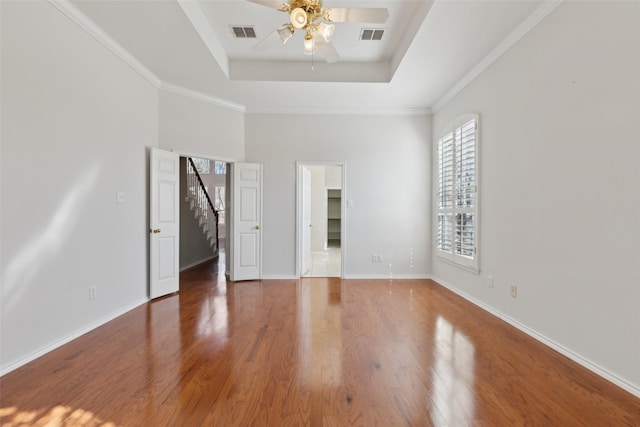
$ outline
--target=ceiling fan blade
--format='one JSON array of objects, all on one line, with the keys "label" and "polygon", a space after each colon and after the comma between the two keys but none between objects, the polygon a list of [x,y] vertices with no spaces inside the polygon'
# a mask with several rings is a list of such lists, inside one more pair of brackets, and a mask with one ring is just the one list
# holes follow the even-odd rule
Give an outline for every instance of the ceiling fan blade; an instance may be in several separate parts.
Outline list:
[{"label": "ceiling fan blade", "polygon": [[333,63],[337,62],[339,58],[339,54],[335,48],[331,43],[327,43],[322,37],[318,36],[314,36],[314,42],[317,47],[319,52],[327,63]]},{"label": "ceiling fan blade", "polygon": [[328,9],[328,16],[331,21],[336,22],[350,22],[369,23],[382,24],[386,22],[389,16],[388,10],[385,8],[337,8],[333,9]]},{"label": "ceiling fan blade", "polygon": [[272,8],[279,10],[283,10],[284,6],[285,7],[283,2],[276,0],[246,0],[246,1],[264,6]]},{"label": "ceiling fan blade", "polygon": [[273,48],[278,45],[282,45],[283,43],[279,36],[277,29],[271,33],[256,44],[252,48],[253,51],[261,53],[265,52]]}]

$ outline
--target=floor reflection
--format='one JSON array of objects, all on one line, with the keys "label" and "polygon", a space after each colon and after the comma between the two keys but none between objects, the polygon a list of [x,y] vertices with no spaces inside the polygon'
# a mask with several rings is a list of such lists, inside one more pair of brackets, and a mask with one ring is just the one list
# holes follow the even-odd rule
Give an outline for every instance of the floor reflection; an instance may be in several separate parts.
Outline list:
[{"label": "floor reflection", "polygon": [[432,369],[433,392],[431,402],[431,420],[435,426],[473,426],[475,416],[473,395],[474,381],[475,349],[471,341],[459,330],[455,328],[443,316],[438,316],[436,323],[436,338],[433,351],[434,357],[434,363]]},{"label": "floor reflection", "polygon": [[227,297],[225,295],[206,300],[202,302],[196,333],[201,338],[214,338],[220,344],[226,344],[228,337],[228,322]]},{"label": "floor reflection", "polygon": [[300,326],[298,330],[299,342],[299,358],[301,362],[298,368],[303,385],[313,390],[328,386],[339,386],[343,382],[342,363],[342,308],[340,304],[341,300],[341,280],[337,279],[318,278],[301,280],[298,287],[298,320]]}]

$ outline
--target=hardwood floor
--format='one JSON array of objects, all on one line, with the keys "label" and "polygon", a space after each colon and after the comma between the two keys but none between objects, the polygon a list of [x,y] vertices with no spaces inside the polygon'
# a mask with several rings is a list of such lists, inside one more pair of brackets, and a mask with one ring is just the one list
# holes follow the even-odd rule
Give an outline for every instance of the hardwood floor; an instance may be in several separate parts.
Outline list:
[{"label": "hardwood floor", "polygon": [[640,400],[620,389],[448,291],[428,280],[343,280],[336,278],[227,283],[210,262],[183,273],[180,293],[148,303],[9,374],[0,379],[0,423],[4,426],[48,425],[169,426],[531,426],[640,426]]}]

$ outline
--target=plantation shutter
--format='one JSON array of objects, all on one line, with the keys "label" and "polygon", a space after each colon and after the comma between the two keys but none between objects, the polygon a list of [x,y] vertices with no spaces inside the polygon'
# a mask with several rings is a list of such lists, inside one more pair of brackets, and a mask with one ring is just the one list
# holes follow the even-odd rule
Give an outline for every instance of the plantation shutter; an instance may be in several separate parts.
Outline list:
[{"label": "plantation shutter", "polygon": [[437,248],[442,251],[452,253],[453,223],[454,178],[454,135],[451,131],[439,141],[438,148],[438,192],[439,208],[438,219]]},{"label": "plantation shutter", "polygon": [[460,264],[477,269],[477,135],[477,116],[470,115],[462,118],[438,141],[437,150],[437,192],[438,202],[436,247],[440,254]]}]

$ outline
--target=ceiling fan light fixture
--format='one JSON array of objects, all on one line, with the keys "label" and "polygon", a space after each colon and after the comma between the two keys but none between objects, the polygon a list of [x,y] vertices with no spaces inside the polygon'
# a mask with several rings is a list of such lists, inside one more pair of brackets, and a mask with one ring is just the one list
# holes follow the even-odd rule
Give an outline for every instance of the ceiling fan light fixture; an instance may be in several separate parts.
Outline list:
[{"label": "ceiling fan light fixture", "polygon": [[298,29],[302,29],[306,26],[308,22],[308,18],[307,14],[305,10],[301,8],[296,8],[291,11],[290,20],[292,26]]},{"label": "ceiling fan light fixture", "polygon": [[317,28],[319,35],[323,38],[325,42],[329,43],[331,40],[334,33],[335,27],[333,24],[326,24],[322,22],[318,24]]},{"label": "ceiling fan light fixture", "polygon": [[287,24],[286,24],[281,27],[277,29],[277,31],[278,35],[283,43],[284,44],[286,44],[289,39],[294,35],[293,31],[289,25]]},{"label": "ceiling fan light fixture", "polygon": [[311,55],[316,52],[318,48],[310,34],[305,35],[304,44],[304,54],[309,55]]}]

